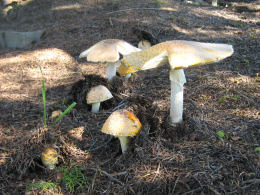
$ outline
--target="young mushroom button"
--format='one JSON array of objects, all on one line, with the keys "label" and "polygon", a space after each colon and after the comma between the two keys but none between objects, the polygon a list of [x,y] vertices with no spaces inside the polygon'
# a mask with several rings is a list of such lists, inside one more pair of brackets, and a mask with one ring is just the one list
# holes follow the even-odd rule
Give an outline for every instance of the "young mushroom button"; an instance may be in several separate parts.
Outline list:
[{"label": "young mushroom button", "polygon": [[125,75],[142,70],[144,70],[158,67],[165,64],[169,63],[171,70],[170,69],[171,91],[171,105],[170,114],[171,122],[173,126],[178,123],[182,122],[183,106],[183,86],[186,81],[185,75],[183,69],[193,66],[215,62],[219,61],[223,59],[232,55],[233,51],[232,45],[223,44],[205,43],[190,41],[178,40],[174,40],[157,44],[147,49],[124,56],[121,61],[121,65],[118,67],[118,71],[121,76]]},{"label": "young mushroom button", "polygon": [[112,95],[111,93],[106,87],[102,85],[97,85],[99,86],[92,87],[90,91],[88,93],[86,98],[87,100],[87,104],[92,104],[92,107],[91,112],[96,113],[100,112],[99,111],[101,101],[102,102],[110,99],[114,97]]},{"label": "young mushroom button", "polygon": [[42,152],[41,155],[41,159],[44,166],[46,166],[49,170],[53,170],[55,167],[55,166],[58,162],[58,153],[56,149],[52,147],[45,147]]},{"label": "young mushroom button", "polygon": [[140,49],[135,47],[123,40],[115,39],[106,39],[95,44],[91,47],[80,54],[79,58],[87,57],[87,60],[91,62],[106,62],[106,77],[108,80],[112,80],[116,75],[116,69],[119,63],[120,55],[125,55],[142,50]]},{"label": "young mushroom button", "polygon": [[129,138],[134,136],[138,134],[141,130],[142,126],[138,118],[132,113],[126,110],[122,109],[114,112],[110,115],[104,124],[101,131],[104,133],[112,135],[116,137],[120,140],[121,148],[123,154],[127,151],[129,143]]}]

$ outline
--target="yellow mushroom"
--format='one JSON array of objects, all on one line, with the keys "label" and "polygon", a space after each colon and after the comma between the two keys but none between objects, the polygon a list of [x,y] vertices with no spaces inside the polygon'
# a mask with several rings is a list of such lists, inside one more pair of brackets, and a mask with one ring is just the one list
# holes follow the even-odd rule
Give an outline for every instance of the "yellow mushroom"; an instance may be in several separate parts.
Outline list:
[{"label": "yellow mushroom", "polygon": [[56,149],[52,147],[45,147],[42,152],[41,154],[41,158],[43,165],[47,167],[47,168],[51,170],[55,168],[55,166],[58,162],[58,153]]},{"label": "yellow mushroom", "polygon": [[204,43],[200,42],[179,40],[174,40],[157,44],[147,49],[124,56],[119,67],[118,66],[118,71],[121,76],[125,75],[142,70],[150,69],[158,67],[169,63],[171,70],[170,69],[171,91],[171,103],[170,116],[172,125],[182,122],[183,108],[183,86],[186,81],[185,75],[183,69],[195,66],[219,61],[233,54],[233,49],[232,45],[222,44],[208,43]]},{"label": "yellow mushroom", "polygon": [[142,127],[142,126],[138,118],[132,113],[126,110],[122,109],[121,109],[112,113],[108,118],[104,124],[101,131],[104,133],[112,135],[119,138],[123,155],[126,151],[127,151],[129,142],[129,138],[132,137],[136,136],[140,131]]}]

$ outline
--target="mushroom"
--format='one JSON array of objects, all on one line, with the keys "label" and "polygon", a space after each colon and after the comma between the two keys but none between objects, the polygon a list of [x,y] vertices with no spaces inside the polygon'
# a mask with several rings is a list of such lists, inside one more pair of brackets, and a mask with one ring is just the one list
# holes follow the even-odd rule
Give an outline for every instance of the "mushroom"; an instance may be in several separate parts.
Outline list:
[{"label": "mushroom", "polygon": [[52,170],[56,167],[55,166],[58,162],[58,153],[56,149],[52,147],[48,147],[50,146],[46,147],[45,147],[42,152],[40,156],[41,156],[41,158],[43,165],[47,167],[48,169]]},{"label": "mushroom", "polygon": [[222,44],[206,43],[190,41],[178,40],[174,40],[157,44],[145,50],[124,56],[118,69],[119,75],[124,75],[142,70],[144,70],[158,67],[165,64],[169,63],[170,67],[171,93],[171,102],[170,117],[172,125],[182,122],[183,108],[183,86],[186,81],[185,75],[183,69],[193,66],[215,62],[219,61],[223,59],[232,55],[233,51],[232,45]]},{"label": "mushroom", "polygon": [[96,113],[100,112],[99,111],[101,101],[102,102],[111,99],[113,96],[109,90],[104,86],[102,85],[97,85],[99,86],[92,87],[90,91],[87,94],[86,101],[87,99],[87,104],[92,104],[92,107],[91,112]]},{"label": "mushroom", "polygon": [[105,122],[103,126],[101,131],[104,133],[112,135],[116,137],[120,140],[121,148],[123,154],[127,151],[129,143],[129,138],[134,136],[139,133],[142,127],[142,126],[138,118],[132,113],[124,109],[120,109],[112,113]]},{"label": "mushroom", "polygon": [[118,63],[117,63],[120,58],[120,54],[122,55],[126,55],[131,53],[134,52],[140,51],[141,49],[135,47],[123,40],[115,39],[107,39],[94,44],[93,46],[86,50],[82,52],[79,56],[79,58],[87,57],[87,60],[93,62],[106,62],[106,77],[108,80],[112,80],[116,75],[116,70]]},{"label": "mushroom", "polygon": [[138,43],[138,48],[142,49],[142,50],[150,48],[152,46],[150,42],[146,40],[143,40]]}]

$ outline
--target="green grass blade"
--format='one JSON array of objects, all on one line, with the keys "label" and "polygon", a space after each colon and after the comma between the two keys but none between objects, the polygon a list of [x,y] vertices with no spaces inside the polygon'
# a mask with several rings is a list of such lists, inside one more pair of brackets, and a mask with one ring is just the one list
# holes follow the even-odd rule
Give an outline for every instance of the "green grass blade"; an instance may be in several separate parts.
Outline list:
[{"label": "green grass blade", "polygon": [[47,127],[47,120],[46,105],[46,93],[44,80],[42,80],[42,91],[43,103],[44,117],[44,126]]},{"label": "green grass blade", "polygon": [[54,121],[53,125],[57,124],[58,121],[69,112],[70,112],[72,108],[76,105],[76,102],[73,102],[59,117]]}]

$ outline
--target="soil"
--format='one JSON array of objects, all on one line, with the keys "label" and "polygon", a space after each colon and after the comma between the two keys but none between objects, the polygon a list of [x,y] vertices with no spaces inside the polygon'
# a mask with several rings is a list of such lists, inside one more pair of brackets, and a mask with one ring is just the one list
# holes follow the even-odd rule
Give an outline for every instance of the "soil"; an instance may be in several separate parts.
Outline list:
[{"label": "soil", "polygon": [[[55,190],[34,190],[33,194],[192,194],[260,194],[260,153],[253,150],[260,146],[260,81],[259,77],[260,67],[260,26],[259,1],[222,0],[219,7],[213,7],[209,4],[199,5],[185,3],[179,0],[169,1],[165,0],[159,1],[87,0],[19,0],[9,5],[1,5],[0,29],[5,30],[30,31],[44,29],[45,33],[41,41],[23,49],[14,49],[0,50],[0,194],[25,194],[28,184],[42,180],[56,182],[61,186]],[[99,41],[111,38],[124,40],[136,46],[141,39],[149,39],[153,44],[169,40],[191,40],[205,42],[233,44],[234,54],[221,62],[192,68],[185,70],[187,81],[184,92],[184,122],[174,127],[169,124],[170,96],[169,65],[165,65],[158,68],[134,73],[129,80],[119,76],[110,82],[105,79],[105,63],[91,63],[78,57],[80,53]],[[119,140],[101,132],[102,126],[111,113],[118,109],[126,109],[134,113],[141,121],[143,128],[137,136],[131,139],[130,149],[122,156]],[[41,162],[40,153],[46,145],[54,146],[60,152],[57,167],[81,167],[86,178],[87,185],[82,188],[75,188],[74,192],[69,192],[67,187],[57,179],[57,172],[47,170]],[[100,84],[105,85],[112,93],[113,99],[101,103],[101,110],[98,114],[90,113],[91,107],[86,102],[86,95],[90,88]],[[64,110],[74,101],[78,104],[54,126],[51,115],[53,111]],[[48,127],[44,127],[43,117],[42,84],[43,78],[45,82],[47,102],[47,119]],[[218,131],[224,131],[225,138],[217,136]]]}]

